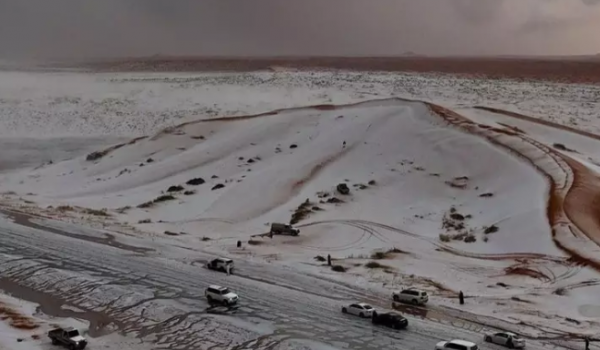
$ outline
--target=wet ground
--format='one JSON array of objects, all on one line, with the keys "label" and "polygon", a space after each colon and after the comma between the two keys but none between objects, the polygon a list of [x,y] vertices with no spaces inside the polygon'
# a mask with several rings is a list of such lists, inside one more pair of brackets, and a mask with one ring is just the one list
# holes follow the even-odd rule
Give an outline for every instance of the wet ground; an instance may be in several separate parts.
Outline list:
[{"label": "wet ground", "polygon": [[[409,316],[409,328],[401,332],[374,326],[369,321],[342,314],[341,306],[348,301],[368,299],[367,293],[351,286],[337,284],[273,266],[239,262],[236,274],[231,276],[208,270],[195,264],[176,261],[159,250],[123,242],[116,237],[87,229],[59,228],[57,224],[21,215],[10,214],[7,218],[0,218],[0,288],[13,295],[39,304],[42,312],[53,316],[82,318],[90,322],[91,346],[95,338],[111,332],[120,332],[158,348],[179,349],[273,349],[283,342],[292,339],[312,339],[343,349],[409,349],[432,348],[436,342],[452,338],[460,338],[480,342],[485,326],[448,315],[440,311],[401,305],[396,307]],[[202,292],[210,284],[226,285],[239,294],[241,300],[238,308],[209,307]],[[554,345],[532,342],[529,349],[558,348]],[[210,258],[199,253],[197,261]],[[492,344],[485,349],[497,348]]]}]

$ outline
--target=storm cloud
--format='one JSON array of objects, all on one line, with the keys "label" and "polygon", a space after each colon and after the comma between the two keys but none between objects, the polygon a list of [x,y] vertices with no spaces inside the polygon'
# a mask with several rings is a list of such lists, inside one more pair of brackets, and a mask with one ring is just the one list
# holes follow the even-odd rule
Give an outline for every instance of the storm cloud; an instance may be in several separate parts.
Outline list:
[{"label": "storm cloud", "polygon": [[393,55],[410,51],[433,55],[484,55],[503,54],[550,55],[591,54],[600,52],[600,0],[303,0],[299,1],[257,0],[0,0],[0,58],[72,58],[159,55]]}]

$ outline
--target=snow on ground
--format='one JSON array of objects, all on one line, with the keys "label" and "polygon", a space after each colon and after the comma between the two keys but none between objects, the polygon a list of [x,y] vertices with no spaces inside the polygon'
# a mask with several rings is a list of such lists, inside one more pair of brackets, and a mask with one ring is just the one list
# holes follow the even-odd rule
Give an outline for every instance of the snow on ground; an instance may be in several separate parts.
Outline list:
[{"label": "snow on ground", "polygon": [[[458,289],[485,299],[507,300],[530,293],[551,294],[561,277],[570,273],[572,268],[561,263],[562,253],[554,247],[545,217],[547,184],[529,165],[507,154],[479,138],[448,127],[422,103],[387,100],[328,110],[306,108],[232,121],[211,121],[191,123],[164,131],[114,150],[95,161],[87,161],[84,157],[6,175],[0,181],[1,188],[13,191],[26,200],[45,206],[60,203],[76,207],[61,207],[52,215],[69,215],[82,211],[101,221],[108,217],[155,236],[175,235],[170,240],[206,249],[285,263],[338,279],[382,283],[390,287],[421,285],[439,297],[439,302],[452,304]],[[251,236],[266,233],[270,222],[289,222],[294,213],[300,213],[301,236],[294,238],[261,238]],[[320,267],[313,257],[328,255],[348,271],[343,275]],[[518,275],[521,265],[551,276],[547,279],[507,275],[506,268]],[[495,254],[521,254],[532,262],[516,262],[512,259],[494,260]],[[350,195],[339,194],[336,188],[342,182],[350,188]],[[190,180],[200,178],[206,183],[198,185],[185,184]],[[235,249],[236,240],[244,241],[244,250]],[[489,227],[496,227],[498,232],[484,233]],[[370,258],[379,251],[382,259]],[[512,287],[498,287],[494,283],[503,283]],[[538,259],[532,253],[551,257]],[[165,201],[153,201],[169,194]],[[183,186],[170,192],[170,186]]]},{"label": "snow on ground", "polygon": [[[597,130],[598,87],[506,81],[489,81],[445,76],[382,73],[294,72],[235,74],[140,74],[14,73],[0,72],[0,134],[13,139],[0,139],[9,151],[0,151],[0,189],[4,201],[27,210],[59,218],[97,225],[229,255],[272,261],[341,281],[382,286],[387,289],[418,285],[432,292],[432,304],[457,307],[456,293],[461,289],[469,296],[469,311],[501,318],[564,329],[592,328],[600,315],[585,281],[597,281],[597,274],[570,263],[554,245],[546,216],[547,182],[531,166],[480,138],[450,127],[422,103],[393,100],[376,101],[340,108],[301,108],[250,118],[222,120],[217,117],[266,112],[281,108],[329,103],[339,104],[397,95],[431,101],[455,108],[478,123],[501,123],[515,126],[547,145],[560,143],[577,150],[576,159],[594,164],[597,144],[554,129],[470,108],[476,105],[502,107],[592,132]],[[299,217],[300,237],[254,237],[268,231],[270,222],[290,222],[294,213]],[[328,255],[347,272],[333,272],[314,258]],[[342,195],[335,189],[339,183],[347,184],[351,195]],[[91,151],[102,151],[96,159],[86,160]],[[186,182],[200,177],[204,183],[193,185]],[[565,321],[566,317],[582,322],[579,326]],[[31,137],[21,147],[18,137]],[[234,247],[238,240],[245,242],[242,250]],[[132,141],[130,136],[150,136]],[[34,158],[20,152],[25,147]]]},{"label": "snow on ground", "polygon": [[0,350],[26,350],[47,349],[52,347],[50,339],[47,336],[48,331],[57,327],[73,327],[79,330],[82,335],[87,338],[89,345],[94,348],[115,349],[139,349],[139,341],[133,339],[129,339],[116,334],[94,338],[90,338],[87,332],[89,325],[87,322],[77,319],[71,318],[57,318],[42,314],[38,310],[38,305],[21,300],[9,295],[0,293]]},{"label": "snow on ground", "polygon": [[485,80],[434,74],[363,72],[298,72],[290,71],[243,73],[150,73],[86,74],[71,72],[0,72],[0,135],[45,137],[93,135],[138,136],[151,134],[165,127],[200,118],[258,113],[275,109],[324,103],[340,104],[360,100],[398,96],[438,102],[448,106],[464,106],[483,105],[508,109],[544,119],[594,132],[599,130],[597,111],[600,107],[600,87],[591,85],[575,85],[507,80]]}]

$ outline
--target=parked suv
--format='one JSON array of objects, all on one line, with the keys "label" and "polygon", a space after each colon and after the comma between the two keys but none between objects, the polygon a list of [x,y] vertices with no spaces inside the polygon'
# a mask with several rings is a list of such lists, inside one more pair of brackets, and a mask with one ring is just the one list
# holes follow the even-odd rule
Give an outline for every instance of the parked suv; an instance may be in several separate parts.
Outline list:
[{"label": "parked suv", "polygon": [[234,264],[233,260],[226,258],[217,258],[208,262],[206,266],[209,269],[219,271],[227,272],[229,269],[229,273],[233,273],[234,265]]},{"label": "parked suv", "polygon": [[275,235],[286,235],[297,236],[299,233],[299,229],[293,227],[292,225],[280,223],[272,223],[271,225],[270,234]]},{"label": "parked suv", "polygon": [[401,291],[394,291],[392,297],[395,302],[399,302],[410,303],[414,305],[425,305],[428,301],[428,296],[427,292],[415,289],[409,288],[411,289],[405,289]]},{"label": "parked suv", "polygon": [[234,305],[238,302],[239,298],[237,294],[232,292],[228,288],[216,285],[210,285],[205,291],[205,295],[207,299],[210,304],[218,303],[226,305]]}]

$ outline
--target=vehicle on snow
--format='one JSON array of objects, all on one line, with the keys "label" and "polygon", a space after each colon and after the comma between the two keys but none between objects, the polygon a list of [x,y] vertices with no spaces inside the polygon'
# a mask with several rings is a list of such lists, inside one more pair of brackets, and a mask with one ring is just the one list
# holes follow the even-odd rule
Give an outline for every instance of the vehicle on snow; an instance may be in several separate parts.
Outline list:
[{"label": "vehicle on snow", "polygon": [[479,350],[478,346],[474,343],[469,341],[455,339],[455,340],[446,341],[442,341],[437,343],[435,349],[438,350]]},{"label": "vehicle on snow", "polygon": [[234,267],[234,263],[232,259],[224,258],[217,258],[208,262],[206,266],[208,269],[225,272],[229,269],[229,273],[233,273]]},{"label": "vehicle on snow", "polygon": [[411,288],[407,288],[409,289],[404,289],[400,291],[394,291],[392,295],[393,301],[397,302],[410,303],[414,305],[424,305],[428,302],[429,298],[427,292]]},{"label": "vehicle on snow", "polygon": [[210,304],[216,304],[216,303],[224,305],[231,306],[237,304],[239,298],[236,293],[231,292],[229,288],[216,285],[210,285],[205,291],[205,296]]},{"label": "vehicle on snow", "polygon": [[62,345],[66,347],[71,350],[83,350],[87,345],[87,340],[82,336],[80,334],[78,330],[72,327],[68,327],[66,328],[59,328],[53,329],[48,332],[48,336],[51,340],[53,345]]},{"label": "vehicle on snow", "polygon": [[272,223],[271,225],[270,234],[275,235],[279,234],[280,235],[286,235],[297,236],[299,233],[299,229],[293,227],[292,225],[280,223]]},{"label": "vehicle on snow", "polygon": [[395,329],[405,329],[408,325],[408,321],[405,317],[400,314],[396,312],[385,312],[381,313],[377,312],[372,312],[372,323],[377,325],[381,325],[387,327]]},{"label": "vehicle on snow", "polygon": [[372,306],[366,303],[358,302],[360,303],[355,303],[342,307],[342,312],[345,313],[361,317],[362,318],[371,318],[373,313],[375,310]]},{"label": "vehicle on snow", "polygon": [[511,349],[525,349],[525,340],[518,335],[514,333],[510,332],[491,332],[484,335],[484,341],[500,345],[505,346]]}]

